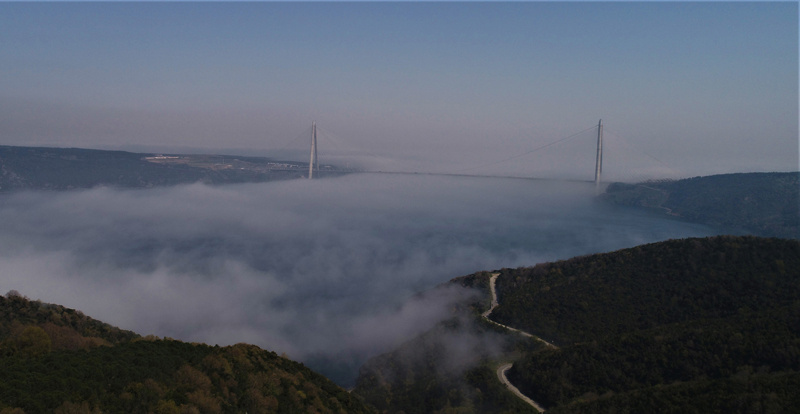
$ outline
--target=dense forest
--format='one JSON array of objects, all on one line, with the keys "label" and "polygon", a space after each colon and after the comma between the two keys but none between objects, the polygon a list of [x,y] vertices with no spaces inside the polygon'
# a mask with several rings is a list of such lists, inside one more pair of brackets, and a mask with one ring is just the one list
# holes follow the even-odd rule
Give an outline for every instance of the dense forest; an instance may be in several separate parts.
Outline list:
[{"label": "dense forest", "polygon": [[800,238],[800,172],[777,173],[743,173],[716,175],[679,180],[653,181],[635,184],[612,183],[601,198],[616,204],[654,209],[682,219],[711,225],[737,232],[769,237]]},{"label": "dense forest", "polygon": [[[553,412],[790,412],[800,405],[796,390],[800,384],[800,242],[795,240],[731,236],[666,241],[623,250],[523,268],[500,270],[497,285],[499,304],[491,319],[539,336],[560,346],[555,350],[483,322],[480,313],[489,306],[488,272],[477,273],[451,282],[480,291],[480,298],[462,306],[460,316],[365,364],[355,391],[374,407],[388,413],[459,412],[519,412],[532,411],[500,385],[494,371],[504,361],[515,361],[508,378],[524,393]],[[469,343],[465,331],[498,338],[496,347],[475,348],[472,364],[457,372],[443,370],[441,361],[454,351],[453,343]]]},{"label": "dense forest", "polygon": [[783,409],[798,406],[794,391],[800,374],[800,242],[793,240],[721,236],[709,238],[667,241],[614,252],[539,265],[532,268],[505,270],[498,280],[499,307],[496,311],[496,320],[532,332],[560,345],[560,349],[527,354],[515,364],[508,377],[532,399],[554,408],[553,412],[591,411],[604,407],[637,412],[636,407],[684,407],[676,411],[707,411],[754,412],[765,404]]},{"label": "dense forest", "polygon": [[0,297],[0,402],[0,413],[11,414],[55,413],[59,414],[96,413],[237,413],[241,412],[266,413],[371,413],[357,398],[327,379],[298,363],[251,345],[241,344],[223,347],[147,337],[124,331],[85,316],[78,311],[27,299],[11,291],[6,297]]},{"label": "dense forest", "polygon": [[727,318],[747,310],[789,306],[797,300],[800,287],[800,249],[797,241],[749,237],[719,236],[715,237],[665,241],[613,252],[542,264],[530,268],[504,269],[497,283],[500,306],[493,315],[495,320],[531,332],[559,345],[590,341],[627,332],[702,318]]}]

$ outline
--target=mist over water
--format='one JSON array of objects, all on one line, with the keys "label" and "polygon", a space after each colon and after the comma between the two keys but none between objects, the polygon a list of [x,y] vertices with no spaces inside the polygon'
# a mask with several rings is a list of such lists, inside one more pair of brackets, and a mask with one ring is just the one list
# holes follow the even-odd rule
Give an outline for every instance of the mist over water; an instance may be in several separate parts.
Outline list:
[{"label": "mist over water", "polygon": [[14,288],[28,297],[79,309],[91,316],[134,332],[225,345],[246,341],[305,362],[344,385],[353,380],[358,366],[369,357],[387,351],[445,317],[449,304],[470,293],[452,289],[414,296],[452,278],[482,270],[521,266],[628,247],[661,240],[715,234],[715,229],[596,202],[593,184],[507,179],[401,175],[361,174],[332,179],[292,181],[213,187],[200,184],[144,190],[97,189],[54,193],[19,193],[0,196],[0,295]]}]

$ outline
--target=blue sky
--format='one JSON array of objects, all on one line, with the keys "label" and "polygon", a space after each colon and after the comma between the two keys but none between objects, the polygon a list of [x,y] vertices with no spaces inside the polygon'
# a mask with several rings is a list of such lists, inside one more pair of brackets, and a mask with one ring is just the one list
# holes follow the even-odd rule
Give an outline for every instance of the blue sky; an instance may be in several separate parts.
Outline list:
[{"label": "blue sky", "polygon": [[[127,148],[202,148],[265,154],[303,132],[313,120],[340,140],[340,147],[357,148],[398,168],[424,169],[468,167],[518,154],[584,129],[604,118],[609,151],[620,142],[607,158],[621,169],[688,175],[741,171],[797,170],[798,149],[798,3],[318,3],[89,3],[0,3],[0,144]],[[569,148],[546,155],[541,164],[569,164]],[[530,165],[499,165],[494,172],[532,173]],[[593,159],[590,135],[586,140],[588,159]]]}]

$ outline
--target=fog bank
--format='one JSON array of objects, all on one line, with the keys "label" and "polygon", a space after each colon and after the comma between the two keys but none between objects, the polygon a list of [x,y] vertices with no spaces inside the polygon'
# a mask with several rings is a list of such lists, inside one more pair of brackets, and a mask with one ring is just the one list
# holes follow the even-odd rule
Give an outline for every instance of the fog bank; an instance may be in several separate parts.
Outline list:
[{"label": "fog bank", "polygon": [[595,202],[592,184],[503,179],[366,174],[311,181],[306,180],[214,187],[199,184],[147,190],[98,189],[56,193],[19,193],[0,196],[0,293],[15,289],[28,297],[79,309],[91,316],[134,332],[223,345],[246,341],[306,362],[342,383],[353,379],[356,367],[369,356],[384,352],[447,316],[449,304],[471,293],[449,288],[429,295],[414,296],[454,277],[478,271],[528,265],[667,239],[712,234],[708,228]]}]

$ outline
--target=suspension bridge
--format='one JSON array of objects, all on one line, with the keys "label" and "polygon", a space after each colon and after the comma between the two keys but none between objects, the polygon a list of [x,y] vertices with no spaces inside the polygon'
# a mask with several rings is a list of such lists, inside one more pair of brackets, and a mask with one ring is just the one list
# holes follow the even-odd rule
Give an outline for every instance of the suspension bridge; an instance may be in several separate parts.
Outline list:
[{"label": "suspension bridge", "polygon": [[[392,174],[431,175],[469,177],[486,177],[568,181],[593,182],[598,189],[603,181],[604,143],[604,127],[602,119],[595,124],[576,133],[552,140],[511,156],[451,171],[413,171],[366,168],[355,169],[344,166],[336,166],[334,171],[347,172]],[[588,164],[588,152],[592,152],[593,169],[594,175],[574,179],[547,177],[539,177],[532,175],[515,175],[480,172],[490,167],[510,163],[533,155],[569,141],[577,139],[575,137],[583,137],[579,147],[571,149],[583,153],[580,163]],[[309,132],[308,128],[300,137],[307,141],[308,167],[306,176],[309,180],[320,176],[318,133],[317,123],[313,121]],[[323,172],[330,171],[333,167],[329,165],[323,168]],[[588,143],[586,139],[587,134],[591,137],[592,141]],[[644,153],[649,157],[658,162],[659,160]],[[588,171],[588,166],[584,164],[584,168]]]}]

